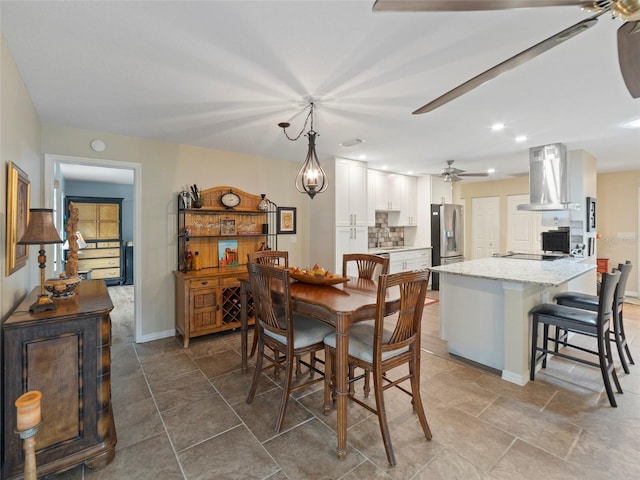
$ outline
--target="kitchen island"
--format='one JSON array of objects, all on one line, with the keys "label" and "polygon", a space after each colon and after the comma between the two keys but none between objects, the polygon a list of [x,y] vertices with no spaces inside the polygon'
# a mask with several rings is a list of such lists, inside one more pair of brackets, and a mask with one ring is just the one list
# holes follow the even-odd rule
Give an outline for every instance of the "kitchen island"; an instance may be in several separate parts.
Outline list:
[{"label": "kitchen island", "polygon": [[596,294],[596,260],[568,257],[551,261],[542,261],[491,257],[435,267],[431,269],[440,273],[440,337],[448,342],[448,351],[453,354],[500,371],[503,379],[524,386],[529,380],[530,321],[528,312],[535,306],[547,302],[551,302],[557,293],[568,290]]}]

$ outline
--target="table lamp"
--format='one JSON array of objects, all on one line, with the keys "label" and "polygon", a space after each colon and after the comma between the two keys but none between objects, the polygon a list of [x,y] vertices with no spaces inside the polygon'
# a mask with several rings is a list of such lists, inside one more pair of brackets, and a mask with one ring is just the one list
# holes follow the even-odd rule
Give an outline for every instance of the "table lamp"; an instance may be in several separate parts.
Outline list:
[{"label": "table lamp", "polygon": [[28,226],[23,236],[17,243],[23,245],[40,245],[38,260],[40,271],[40,294],[36,302],[30,306],[30,313],[39,313],[48,310],[55,310],[55,305],[46,292],[44,287],[45,279],[46,254],[44,244],[63,243],[53,223],[53,209],[30,209]]}]

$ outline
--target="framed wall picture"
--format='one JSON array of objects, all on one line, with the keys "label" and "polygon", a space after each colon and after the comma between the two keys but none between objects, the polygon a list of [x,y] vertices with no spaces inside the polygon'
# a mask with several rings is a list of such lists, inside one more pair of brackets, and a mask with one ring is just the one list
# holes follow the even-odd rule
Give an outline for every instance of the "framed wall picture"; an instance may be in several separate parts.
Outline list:
[{"label": "framed wall picture", "polygon": [[296,207],[277,207],[277,234],[296,234]]},{"label": "framed wall picture", "polygon": [[238,240],[220,240],[218,243],[218,263],[220,267],[229,266],[238,266]]},{"label": "framed wall picture", "polygon": [[8,276],[24,266],[28,258],[29,251],[27,245],[16,245],[25,232],[27,227],[30,204],[30,182],[26,173],[9,161],[7,175],[7,208],[6,215],[7,219],[6,236],[6,264],[5,275]]},{"label": "framed wall picture", "polygon": [[221,221],[221,229],[220,234],[223,235],[236,235],[236,219],[224,218]]},{"label": "framed wall picture", "polygon": [[587,213],[586,226],[586,231],[588,232],[596,230],[596,199],[592,197],[586,197],[586,209]]}]

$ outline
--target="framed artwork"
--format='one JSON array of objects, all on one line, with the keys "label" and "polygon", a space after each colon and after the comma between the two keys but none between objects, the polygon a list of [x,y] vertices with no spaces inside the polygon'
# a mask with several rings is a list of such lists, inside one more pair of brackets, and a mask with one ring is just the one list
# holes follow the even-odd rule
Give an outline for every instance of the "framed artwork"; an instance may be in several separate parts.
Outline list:
[{"label": "framed artwork", "polygon": [[277,207],[277,234],[296,234],[296,207]]},{"label": "framed artwork", "polygon": [[238,240],[220,240],[218,243],[218,256],[219,266],[238,266]]},{"label": "framed artwork", "polygon": [[587,208],[586,231],[588,232],[596,230],[596,199],[592,197],[587,197],[586,200]]},{"label": "framed artwork", "polygon": [[16,245],[25,232],[28,222],[30,203],[30,182],[26,173],[9,161],[7,175],[7,208],[6,215],[7,219],[6,236],[6,267],[5,276],[8,276],[24,266],[28,258],[29,251],[27,245]]},{"label": "framed artwork", "polygon": [[223,235],[236,235],[236,219],[225,218],[221,220],[221,229],[220,234]]}]

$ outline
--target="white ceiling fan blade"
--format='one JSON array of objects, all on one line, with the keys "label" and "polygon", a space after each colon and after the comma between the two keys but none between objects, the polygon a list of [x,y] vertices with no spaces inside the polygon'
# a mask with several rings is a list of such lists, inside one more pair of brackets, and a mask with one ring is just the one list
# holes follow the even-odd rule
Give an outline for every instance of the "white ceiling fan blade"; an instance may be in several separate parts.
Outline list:
[{"label": "white ceiling fan blade", "polygon": [[597,23],[597,17],[605,13],[603,11],[568,28],[523,51],[458,86],[413,112],[413,114],[420,114],[429,112],[465,94],[486,82],[530,60],[591,27]]},{"label": "white ceiling fan blade", "polygon": [[458,174],[459,176],[464,177],[485,177],[489,175],[488,173],[484,172],[482,173],[462,173]]},{"label": "white ceiling fan blade", "polygon": [[573,6],[592,5],[594,1],[576,0],[463,0],[375,0],[373,7],[373,11],[465,11],[496,10],[520,8],[559,6]]}]

